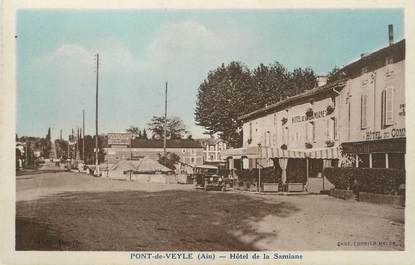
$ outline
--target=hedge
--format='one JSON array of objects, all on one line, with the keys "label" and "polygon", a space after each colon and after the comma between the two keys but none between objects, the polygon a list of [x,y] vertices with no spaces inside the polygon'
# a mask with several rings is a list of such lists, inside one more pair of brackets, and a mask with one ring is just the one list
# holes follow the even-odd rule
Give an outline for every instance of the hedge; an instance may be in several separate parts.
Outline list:
[{"label": "hedge", "polygon": [[[279,171],[272,167],[268,167],[270,168],[265,168],[261,169],[261,183],[280,183],[281,181],[281,175]],[[250,170],[236,170],[236,172],[235,172],[238,177],[239,181],[244,181],[253,183],[257,183],[259,175],[258,169],[252,169]]]},{"label": "hedge", "polygon": [[323,172],[324,176],[334,185],[336,189],[351,189],[355,192],[368,192],[382,194],[393,194],[400,191],[399,190],[400,185],[405,183],[405,170],[399,169],[373,168],[325,168]]}]

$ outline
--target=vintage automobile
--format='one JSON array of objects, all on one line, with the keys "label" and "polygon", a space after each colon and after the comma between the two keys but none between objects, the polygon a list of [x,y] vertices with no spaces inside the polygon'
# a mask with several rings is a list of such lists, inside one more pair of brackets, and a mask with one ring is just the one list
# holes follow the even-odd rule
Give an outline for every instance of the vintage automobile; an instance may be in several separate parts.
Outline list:
[{"label": "vintage automobile", "polygon": [[226,189],[226,182],[222,175],[220,177],[218,167],[210,165],[201,165],[203,166],[198,166],[193,168],[193,177],[195,181],[197,189],[198,188],[202,188],[206,191],[215,189],[216,190],[220,190],[225,191]]}]

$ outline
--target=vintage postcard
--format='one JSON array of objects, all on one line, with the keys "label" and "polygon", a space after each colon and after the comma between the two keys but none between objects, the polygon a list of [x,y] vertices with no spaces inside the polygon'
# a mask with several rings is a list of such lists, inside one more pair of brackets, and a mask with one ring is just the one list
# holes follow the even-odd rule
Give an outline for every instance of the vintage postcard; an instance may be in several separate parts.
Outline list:
[{"label": "vintage postcard", "polygon": [[4,238],[0,259],[3,264],[103,264],[186,263],[257,264],[410,264],[413,258],[413,230],[410,225],[413,214],[413,124],[413,57],[414,4],[409,1],[308,2],[257,1],[201,4],[189,1],[166,2],[64,1],[60,3],[35,1],[6,1],[2,3],[1,82],[1,133],[2,147],[1,164],[3,221],[1,232]]}]

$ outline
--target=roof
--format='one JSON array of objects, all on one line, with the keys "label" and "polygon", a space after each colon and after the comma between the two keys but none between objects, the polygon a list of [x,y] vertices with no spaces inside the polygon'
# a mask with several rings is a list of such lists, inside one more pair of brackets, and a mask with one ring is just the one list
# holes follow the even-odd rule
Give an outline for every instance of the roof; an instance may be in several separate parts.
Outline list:
[{"label": "roof", "polygon": [[362,55],[360,58],[355,61],[348,64],[342,68],[341,68],[339,72],[344,72],[348,78],[354,78],[362,74],[362,67],[368,67],[368,73],[386,65],[386,57],[393,56],[394,63],[401,61],[405,59],[405,38],[400,41],[395,43],[388,46],[382,48],[371,53],[366,55]]},{"label": "roof", "polygon": [[[167,148],[202,148],[201,144],[198,142],[194,140],[190,139],[176,139],[174,140],[167,140],[166,145]],[[163,140],[156,140],[150,139],[152,140],[140,139],[133,139],[132,142],[132,148],[163,148],[164,142],[163,144]]]},{"label": "roof", "polygon": [[298,104],[303,101],[315,97],[329,95],[335,89],[338,91],[342,89],[345,85],[345,80],[341,80],[311,89],[299,94],[293,96],[286,99],[270,105],[266,105],[266,106],[262,108],[241,116],[238,118],[241,120],[248,120],[252,119],[256,117],[261,117],[271,112],[275,112],[276,110],[281,109],[288,106]]}]

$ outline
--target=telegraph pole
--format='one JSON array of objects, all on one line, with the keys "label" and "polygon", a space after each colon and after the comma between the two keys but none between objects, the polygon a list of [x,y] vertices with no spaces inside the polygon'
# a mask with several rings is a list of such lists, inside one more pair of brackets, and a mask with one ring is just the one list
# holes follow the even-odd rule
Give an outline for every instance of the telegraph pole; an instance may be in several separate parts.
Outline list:
[{"label": "telegraph pole", "polygon": [[83,123],[82,134],[82,159],[84,163],[85,164],[86,164],[85,157],[85,110],[82,110]]},{"label": "telegraph pole", "polygon": [[168,84],[166,81],[165,86],[165,109],[164,118],[163,135],[163,139],[164,137],[163,143],[164,157],[166,157],[166,138],[167,120],[167,94]]},{"label": "telegraph pole", "polygon": [[97,53],[96,56],[97,56],[96,59],[96,130],[95,149],[95,158],[96,172],[99,177],[99,170],[98,151],[98,90],[99,72],[99,53]]}]

